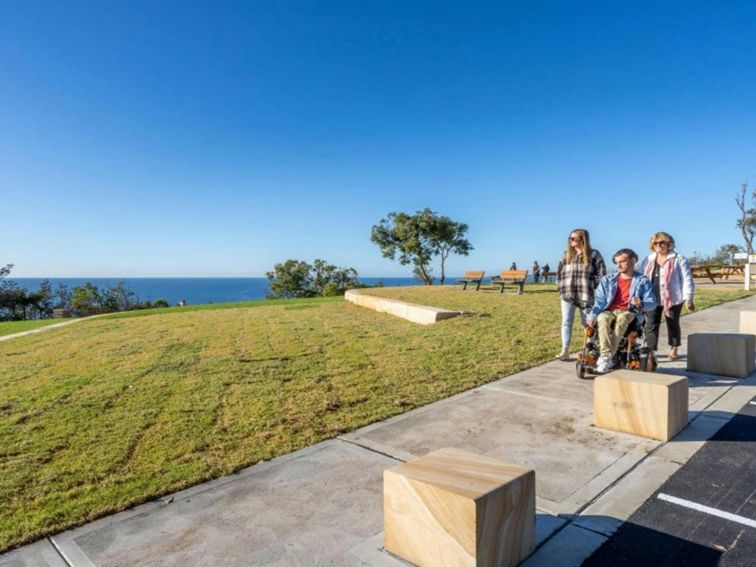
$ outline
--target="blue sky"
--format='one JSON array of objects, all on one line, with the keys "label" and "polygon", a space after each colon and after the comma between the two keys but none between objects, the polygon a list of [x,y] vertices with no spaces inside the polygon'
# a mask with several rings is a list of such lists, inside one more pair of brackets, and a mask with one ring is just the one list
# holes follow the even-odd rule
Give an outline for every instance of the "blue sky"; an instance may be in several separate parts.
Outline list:
[{"label": "blue sky", "polygon": [[671,231],[681,252],[712,251],[725,242],[739,242],[734,198],[742,182],[756,183],[756,2],[541,2],[279,1],[266,2],[0,2],[0,264],[15,263],[15,276],[259,276],[282,260],[323,258],[370,276],[408,275],[410,270],[384,258],[369,240],[370,228],[391,211],[414,211],[427,207],[470,225],[471,256],[449,260],[449,273],[478,268],[495,271],[537,259],[555,264],[571,227],[589,227],[595,246],[607,256],[624,245],[643,250],[652,231]]}]

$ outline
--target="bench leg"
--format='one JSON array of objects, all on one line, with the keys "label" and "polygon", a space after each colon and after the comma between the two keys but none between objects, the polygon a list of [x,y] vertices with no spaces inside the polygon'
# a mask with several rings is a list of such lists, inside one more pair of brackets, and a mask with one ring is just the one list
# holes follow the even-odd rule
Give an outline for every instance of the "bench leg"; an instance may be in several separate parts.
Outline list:
[{"label": "bench leg", "polygon": [[500,294],[503,294],[504,292],[505,285],[504,283],[500,283]]},{"label": "bench leg", "polygon": [[468,281],[464,281],[466,282],[463,282],[463,291],[465,291],[467,286]]},{"label": "bench leg", "polygon": [[524,294],[524,281],[519,283],[519,293],[520,295]]},{"label": "bench leg", "polygon": [[476,288],[476,291],[479,291],[481,284],[482,280],[478,280]]}]

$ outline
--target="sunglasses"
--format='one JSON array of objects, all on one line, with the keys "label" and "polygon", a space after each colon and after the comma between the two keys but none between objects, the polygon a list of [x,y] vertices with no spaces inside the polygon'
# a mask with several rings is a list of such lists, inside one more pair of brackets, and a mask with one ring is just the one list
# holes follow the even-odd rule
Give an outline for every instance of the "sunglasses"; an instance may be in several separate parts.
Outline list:
[{"label": "sunglasses", "polygon": [[657,242],[653,242],[654,247],[655,246],[664,245],[669,245],[669,242],[665,241],[655,241]]},{"label": "sunglasses", "polygon": [[583,238],[579,236],[577,237],[569,237],[570,242],[571,241],[578,242],[583,240]]}]

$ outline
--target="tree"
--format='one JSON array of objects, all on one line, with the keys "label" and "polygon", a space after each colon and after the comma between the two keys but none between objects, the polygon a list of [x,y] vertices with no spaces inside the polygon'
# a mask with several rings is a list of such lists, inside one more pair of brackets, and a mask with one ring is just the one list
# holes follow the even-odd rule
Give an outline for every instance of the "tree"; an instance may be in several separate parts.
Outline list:
[{"label": "tree", "polygon": [[312,285],[312,276],[311,271],[312,267],[307,262],[290,259],[281,264],[276,264],[272,272],[267,272],[266,275],[269,280],[269,298],[293,298],[312,297],[315,295]]},{"label": "tree", "polygon": [[397,261],[404,266],[412,263],[414,276],[428,286],[433,284],[431,263],[434,257],[440,256],[440,282],[443,286],[445,279],[445,263],[450,254],[454,253],[467,256],[473,248],[465,236],[469,225],[455,222],[448,217],[440,215],[427,208],[412,215],[400,212],[392,212],[371,229],[371,241],[380,247],[383,256]]},{"label": "tree", "polygon": [[717,249],[714,254],[712,260],[713,258],[714,263],[721,265],[729,265],[733,264],[733,254],[743,251],[741,247],[735,244],[724,244]]},{"label": "tree", "polygon": [[84,285],[73,287],[72,294],[71,307],[77,316],[87,316],[101,313],[103,309],[102,303],[103,298],[99,288],[90,282],[86,282]]},{"label": "tree", "polygon": [[751,191],[751,198],[752,206],[746,209],[746,194],[748,190],[747,182],[741,185],[741,191],[735,200],[738,207],[741,213],[740,217],[737,221],[737,226],[740,230],[745,243],[745,248],[748,255],[753,254],[753,240],[756,235],[756,209],[753,205],[756,201],[756,190]]},{"label": "tree", "polygon": [[294,298],[342,295],[346,290],[362,286],[358,280],[358,272],[353,268],[340,268],[320,259],[316,259],[312,265],[302,261],[290,259],[281,264],[276,264],[273,271],[266,274],[269,280],[269,298]]},{"label": "tree", "polygon": [[0,269],[0,280],[1,280],[8,276],[13,268],[14,264],[8,264],[1,268]]},{"label": "tree", "polygon": [[341,295],[348,289],[352,289],[360,286],[358,279],[358,272],[353,268],[340,268],[325,261],[317,258],[313,263],[312,270],[312,286],[316,294],[322,296],[330,296]]}]

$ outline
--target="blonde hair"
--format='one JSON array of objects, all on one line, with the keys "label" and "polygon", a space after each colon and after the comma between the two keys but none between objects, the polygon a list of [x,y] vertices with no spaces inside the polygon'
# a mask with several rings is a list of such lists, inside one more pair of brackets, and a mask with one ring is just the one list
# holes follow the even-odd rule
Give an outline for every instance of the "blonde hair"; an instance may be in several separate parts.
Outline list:
[{"label": "blonde hair", "polygon": [[582,228],[578,228],[571,231],[568,236],[566,254],[566,261],[570,263],[577,254],[577,253],[570,243],[570,237],[574,234],[580,236],[582,239],[582,244],[577,248],[582,253],[582,262],[584,266],[589,266],[591,259],[591,254],[592,250],[590,244],[590,236],[588,230]]},{"label": "blonde hair", "polygon": [[654,251],[654,242],[660,241],[664,241],[669,243],[668,251],[670,252],[674,250],[675,246],[675,241],[673,237],[669,233],[663,232],[655,232],[651,237],[649,241],[649,250]]}]

